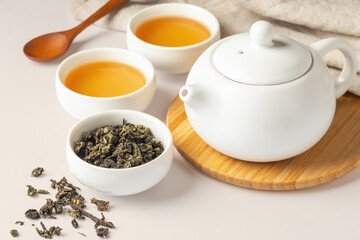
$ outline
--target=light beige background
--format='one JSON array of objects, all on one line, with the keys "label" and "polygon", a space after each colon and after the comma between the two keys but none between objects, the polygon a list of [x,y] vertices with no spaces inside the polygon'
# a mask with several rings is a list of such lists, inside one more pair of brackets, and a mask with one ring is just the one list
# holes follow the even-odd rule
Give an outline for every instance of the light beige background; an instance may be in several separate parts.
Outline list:
[{"label": "light beige background", "polygon": [[[82,187],[81,194],[88,199],[94,197],[111,201],[111,210],[104,215],[118,227],[110,232],[110,239],[241,239],[275,239],[279,240],[322,239],[332,240],[360,238],[360,168],[356,169],[342,178],[321,186],[299,191],[283,192],[268,192],[245,189],[227,184],[203,175],[176,153],[173,165],[165,179],[153,188],[140,194],[124,197],[111,197],[98,194],[80,185],[72,176],[66,164],[65,153],[65,139],[68,131],[77,120],[68,115],[57,102],[54,86],[56,68],[63,58],[50,63],[36,63],[25,58],[22,52],[23,45],[33,37],[46,33],[70,28],[79,23],[70,14],[68,8],[71,0],[24,0],[10,1],[0,0],[0,26],[1,32],[0,43],[0,165],[0,239],[12,239],[9,232],[13,227],[19,230],[21,239],[39,239],[32,224],[39,225],[39,221],[32,221],[25,218],[23,213],[30,208],[38,209],[45,203],[46,195],[33,198],[26,196],[26,184],[31,184],[35,187],[51,190],[53,199],[55,193],[50,187],[50,177],[57,180],[65,176],[73,183]],[[186,75],[173,75],[157,74],[157,93],[147,112],[165,121],[167,108],[179,89],[185,83]],[[113,47],[126,48],[125,34],[91,26],[76,39],[66,56],[79,50],[97,47]],[[43,220],[47,226],[58,225],[64,229],[61,237],[54,237],[54,239],[97,239],[91,220],[79,221],[80,229],[72,229],[70,216],[60,215],[57,220]],[[30,178],[31,169],[42,165],[46,171],[41,178]],[[15,220],[23,220],[27,223],[23,226],[14,225]],[[89,212],[98,213],[88,201]],[[78,235],[78,231],[85,233],[88,238]]]}]

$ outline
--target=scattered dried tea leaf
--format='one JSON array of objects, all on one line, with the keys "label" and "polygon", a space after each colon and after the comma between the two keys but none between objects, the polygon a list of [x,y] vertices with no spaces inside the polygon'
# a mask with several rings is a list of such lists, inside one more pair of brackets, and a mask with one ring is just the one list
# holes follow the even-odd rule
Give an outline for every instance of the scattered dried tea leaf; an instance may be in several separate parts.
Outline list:
[{"label": "scattered dried tea leaf", "polygon": [[14,229],[13,228],[10,232],[11,236],[14,237],[20,236],[19,235],[18,230]]},{"label": "scattered dried tea leaf", "polygon": [[56,189],[56,186],[57,182],[55,180],[51,179],[50,178],[51,184],[51,188]]},{"label": "scattered dried tea leaf", "polygon": [[30,219],[39,219],[40,217],[40,216],[39,212],[35,209],[30,209],[25,212],[25,216]]},{"label": "scattered dried tea leaf", "polygon": [[109,229],[107,228],[100,228],[96,229],[97,236],[104,238],[108,237],[109,231]]},{"label": "scattered dried tea leaf", "polygon": [[109,201],[100,200],[93,198],[91,199],[91,203],[92,203],[96,205],[98,210],[101,211],[105,211],[107,210],[110,203]]},{"label": "scattered dried tea leaf", "polygon": [[59,236],[61,234],[62,228],[61,228],[57,226],[51,226],[49,229],[49,231],[41,221],[40,224],[42,228],[42,230],[36,228],[37,233],[42,237],[48,239],[52,239],[52,236],[55,235]]},{"label": "scattered dried tea leaf", "polygon": [[80,196],[77,196],[73,198],[72,201],[73,204],[82,208],[86,207],[86,205],[84,203],[85,199]]},{"label": "scattered dried tea leaf", "polygon": [[72,210],[65,210],[66,213],[70,216],[75,219],[84,219],[84,217],[81,212],[80,210],[74,209]]},{"label": "scattered dried tea leaf", "polygon": [[55,201],[54,204],[54,209],[57,214],[61,214],[63,211],[63,206],[57,201]]},{"label": "scattered dried tea leaf", "polygon": [[62,228],[61,228],[57,226],[58,227],[53,226],[49,228],[49,232],[54,235],[54,234],[58,236],[61,234]]},{"label": "scattered dried tea leaf", "polygon": [[71,222],[72,226],[76,229],[79,227],[78,223],[74,217]]},{"label": "scattered dried tea leaf", "polygon": [[37,193],[38,192],[37,189],[36,189],[30,185],[27,185],[28,189],[27,194],[29,196],[35,196]]},{"label": "scattered dried tea leaf", "polygon": [[51,193],[46,190],[40,189],[37,191],[39,194],[49,194]]},{"label": "scattered dried tea leaf", "polygon": [[[71,223],[74,228],[79,228],[78,223],[75,219],[82,219],[86,217],[95,222],[95,226],[98,236],[107,237],[109,233],[109,228],[115,228],[114,224],[105,220],[105,216],[101,212],[102,218],[100,219],[96,217],[84,210],[85,206],[85,199],[76,191],[81,189],[69,183],[64,176],[60,181],[51,180],[51,188],[57,189],[56,200],[53,200],[49,198],[46,199],[46,203],[38,211],[35,209],[30,209],[25,212],[25,216],[30,219],[39,219],[40,217],[47,218],[56,219],[56,217],[52,215],[54,210],[58,214],[62,213],[64,209],[64,206],[69,206],[73,209],[66,209],[65,212],[73,218]],[[51,239],[55,235],[60,235],[62,230],[60,227],[51,226],[48,230],[43,223],[40,221],[41,229],[35,228],[40,237]],[[98,206],[98,210],[102,211],[107,210],[110,203],[109,201],[99,200],[94,198],[90,201]],[[30,185],[27,184],[29,195],[35,194],[33,192],[44,194],[49,194],[49,192],[45,190],[37,190]],[[14,223],[22,225],[25,223],[21,221],[17,221]],[[103,226],[107,228],[98,228],[98,226]],[[84,233],[78,233],[86,237]],[[32,226],[36,226],[33,223]]]},{"label": "scattered dried tea leaf", "polygon": [[79,234],[85,237],[87,236],[83,233],[81,232],[80,232],[78,232]]},{"label": "scattered dried tea leaf", "polygon": [[41,230],[36,227],[36,230],[39,235],[40,236],[47,239],[52,239],[53,233],[46,229],[45,225],[41,222],[40,223],[40,224],[43,230]]},{"label": "scattered dried tea leaf", "polygon": [[38,167],[36,168],[32,171],[31,176],[36,177],[37,177],[41,176],[44,170],[42,167]]},{"label": "scattered dried tea leaf", "polygon": [[40,208],[39,212],[40,216],[45,217],[50,216],[48,215],[52,215],[52,212],[55,205],[53,201],[53,200],[48,198],[48,199],[45,200],[47,201],[45,205]]},{"label": "scattered dried tea leaf", "polygon": [[106,168],[127,168],[141,165],[154,159],[160,155],[164,150],[162,143],[156,140],[149,128],[142,125],[136,125],[129,123],[123,123],[123,125],[112,126],[108,125],[98,128],[91,132],[84,132],[82,140],[74,143],[74,151],[80,158],[89,163],[98,166]]},{"label": "scattered dried tea leaf", "polygon": [[85,207],[84,201],[85,199],[76,191],[80,189],[79,188],[72,185],[73,184],[68,183],[67,179],[64,177],[58,182],[54,181],[56,180],[51,180],[52,184],[58,191],[56,194],[56,202],[64,206],[69,204],[71,203],[76,205],[82,208]]}]

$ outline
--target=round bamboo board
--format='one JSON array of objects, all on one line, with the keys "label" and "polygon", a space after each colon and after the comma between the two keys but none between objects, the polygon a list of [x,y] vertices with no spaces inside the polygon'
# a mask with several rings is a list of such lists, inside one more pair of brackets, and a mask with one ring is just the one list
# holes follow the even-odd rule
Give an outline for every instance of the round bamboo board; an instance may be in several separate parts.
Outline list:
[{"label": "round bamboo board", "polygon": [[360,163],[360,97],[348,93],[337,101],[337,108],[334,119],[330,128],[323,138],[312,148],[304,153],[293,158],[277,162],[265,163],[258,163],[242,161],[226,156],[207,145],[196,133],[192,128],[187,118],[183,103],[178,96],[172,102],[168,110],[167,117],[167,125],[172,133],[174,144],[180,154],[197,168],[209,176],[224,182],[247,188],[266,190],[291,190],[307,188],[325,183],[336,179],[344,175],[357,167]]}]

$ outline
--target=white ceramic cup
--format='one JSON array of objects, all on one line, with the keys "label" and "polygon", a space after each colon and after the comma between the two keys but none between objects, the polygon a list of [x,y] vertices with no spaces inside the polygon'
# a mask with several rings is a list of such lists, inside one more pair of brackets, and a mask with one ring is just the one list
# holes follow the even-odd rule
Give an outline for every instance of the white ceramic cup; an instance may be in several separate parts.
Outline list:
[{"label": "white ceramic cup", "polygon": [[[163,72],[176,73],[184,73],[189,71],[196,60],[209,46],[220,39],[220,28],[219,23],[213,14],[206,10],[195,5],[179,3],[166,3],[156,5],[140,10],[131,17],[128,23],[127,30],[127,41],[128,49],[144,56],[152,62],[156,70]],[[135,34],[138,27],[146,21],[159,17],[163,17],[166,16],[179,16],[193,19],[205,25],[211,31],[211,36],[207,39],[197,44],[180,47],[166,47],[150,44],[138,38]]]},{"label": "white ceramic cup", "polygon": [[[163,122],[152,116],[141,112],[128,110],[112,110],[93,115],[82,120],[75,124],[69,132],[66,142],[66,154],[69,167],[74,176],[84,185],[103,194],[120,196],[138,193],[146,190],[152,187],[162,180],[168,172],[172,163],[173,157],[173,145],[171,132]],[[122,124],[124,118],[128,123],[141,124],[149,128],[156,139],[162,142],[164,149],[163,153],[152,161],[142,165],[134,167],[121,169],[105,168],[96,166],[86,162],[78,157],[73,150],[75,141],[79,141],[82,137],[84,131],[91,131],[97,128],[107,125],[117,125]]]},{"label": "white ceramic cup", "polygon": [[[126,50],[114,48],[95,48],[93,49],[84,50],[67,57],[58,67],[56,73],[56,93],[59,101],[62,106],[69,114],[78,119],[82,119],[90,115],[107,110],[118,109],[127,109],[141,111],[145,110],[150,103],[155,93],[155,75],[153,66],[146,58],[136,53]],[[115,61],[130,65],[141,71],[145,77],[146,83],[143,87],[132,93],[115,97],[93,97],[80,94],[73,91],[66,87],[64,84],[66,77],[72,70],[84,64],[98,61]]]}]

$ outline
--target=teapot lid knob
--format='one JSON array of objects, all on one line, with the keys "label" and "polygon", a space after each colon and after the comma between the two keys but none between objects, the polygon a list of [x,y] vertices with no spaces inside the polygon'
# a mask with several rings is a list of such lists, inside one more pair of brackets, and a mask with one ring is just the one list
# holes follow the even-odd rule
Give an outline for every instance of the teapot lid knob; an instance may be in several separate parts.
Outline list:
[{"label": "teapot lid knob", "polygon": [[258,21],[253,24],[250,30],[250,37],[252,42],[259,46],[266,47],[271,45],[272,44],[274,31],[272,24],[266,21],[260,20],[262,21]]},{"label": "teapot lid knob", "polygon": [[264,21],[257,21],[252,26],[249,33],[243,33],[234,35],[223,39],[217,44],[212,57],[213,66],[220,74],[233,81],[253,85],[259,85],[263,86],[280,84],[289,82],[296,79],[305,74],[312,64],[312,57],[308,47],[294,40],[276,33],[271,23]]}]

